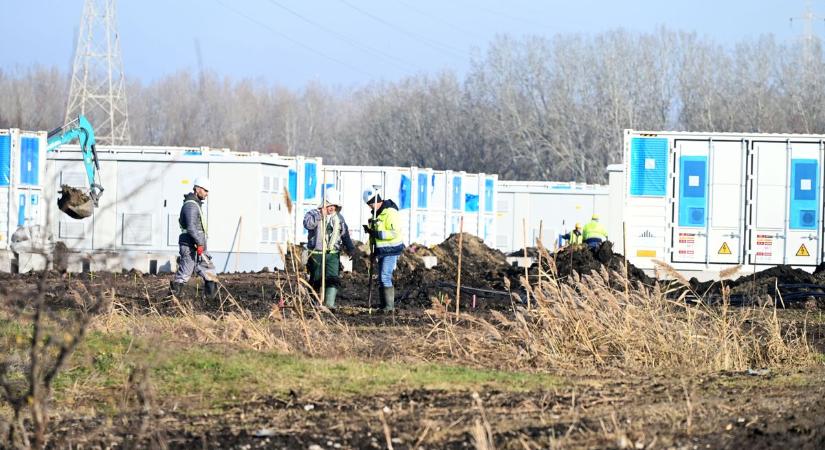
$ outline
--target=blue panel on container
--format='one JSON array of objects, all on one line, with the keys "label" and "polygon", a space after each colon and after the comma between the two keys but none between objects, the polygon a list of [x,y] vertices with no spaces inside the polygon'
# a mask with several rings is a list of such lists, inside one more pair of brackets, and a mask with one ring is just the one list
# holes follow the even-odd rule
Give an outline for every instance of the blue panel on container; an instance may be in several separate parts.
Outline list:
[{"label": "blue panel on container", "polygon": [[465,212],[479,212],[479,196],[472,194],[465,194]]},{"label": "blue panel on container", "polygon": [[462,180],[460,176],[455,176],[453,179],[452,188],[453,210],[461,210],[461,202]]},{"label": "blue panel on container", "polygon": [[493,212],[494,210],[493,200],[494,188],[494,180],[490,178],[485,180],[485,212]]},{"label": "blue panel on container", "polygon": [[10,155],[11,141],[9,135],[0,135],[0,186],[6,186],[10,185]]},{"label": "blue panel on container", "polygon": [[426,174],[418,174],[417,191],[417,208],[427,208],[428,204],[428,178]]},{"label": "blue panel on container", "polygon": [[21,140],[21,158],[20,162],[21,184],[28,185],[37,185],[39,181],[39,139],[31,137],[23,137]]},{"label": "blue panel on container", "polygon": [[293,169],[290,169],[289,171],[288,188],[291,201],[295,201],[297,197],[297,171]]},{"label": "blue panel on container", "polygon": [[316,197],[317,185],[317,167],[316,163],[312,162],[306,162],[304,168],[304,182],[305,186],[304,193],[304,199],[313,199]]},{"label": "blue panel on container", "polygon": [[406,175],[402,175],[399,188],[399,209],[409,209],[411,206],[411,178]]},{"label": "blue panel on container", "polygon": [[791,163],[791,177],[792,183],[789,216],[791,229],[816,229],[818,221],[819,199],[818,178],[818,161],[814,159],[793,159]]},{"label": "blue panel on container", "polygon": [[706,223],[707,199],[707,156],[682,156],[680,160],[679,216],[679,226],[696,227],[704,227]]},{"label": "blue panel on container", "polygon": [[631,142],[630,195],[637,196],[662,196],[666,195],[668,140],[664,138],[633,138]]},{"label": "blue panel on container", "polygon": [[19,228],[25,225],[25,214],[26,198],[25,194],[19,194],[18,205],[18,222],[17,224]]}]

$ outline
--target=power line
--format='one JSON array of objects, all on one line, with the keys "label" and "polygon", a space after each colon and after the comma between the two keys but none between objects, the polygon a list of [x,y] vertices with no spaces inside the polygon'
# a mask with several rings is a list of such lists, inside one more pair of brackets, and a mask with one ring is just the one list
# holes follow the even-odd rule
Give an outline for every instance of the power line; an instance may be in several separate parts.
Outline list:
[{"label": "power line", "polygon": [[368,77],[374,78],[374,76],[353,65],[334,57],[292,38],[285,34],[275,29],[269,25],[254,18],[226,4],[220,0],[215,0],[218,4],[251,22],[256,24],[268,30],[286,40],[315,54]]},{"label": "power line", "polygon": [[350,45],[360,50],[365,51],[384,58],[392,63],[397,67],[405,70],[414,69],[414,66],[392,55],[365,44],[360,43],[346,35],[338,32],[312,20],[297,12],[274,0],[267,0],[272,4],[305,22],[320,29],[341,39]]},{"label": "power line", "polygon": [[405,29],[389,22],[380,17],[354,5],[346,0],[338,0],[342,3],[354,10],[392,29],[416,40],[418,40],[430,47],[443,53],[448,53],[454,56],[470,57],[467,53],[450,46],[430,39]]},{"label": "power line", "polygon": [[401,0],[395,0],[399,3],[422,16],[441,23],[445,25],[454,31],[464,34],[472,34],[478,36],[480,36],[472,30],[465,29],[441,18],[441,17],[435,14],[432,14],[417,7],[405,1]]}]

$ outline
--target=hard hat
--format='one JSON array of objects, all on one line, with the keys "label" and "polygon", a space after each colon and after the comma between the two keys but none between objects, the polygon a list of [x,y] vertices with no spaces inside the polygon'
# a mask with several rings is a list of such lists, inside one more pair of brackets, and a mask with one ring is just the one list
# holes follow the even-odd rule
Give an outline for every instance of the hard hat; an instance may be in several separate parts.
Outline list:
[{"label": "hard hat", "polygon": [[323,200],[326,205],[334,205],[340,207],[341,205],[341,194],[337,189],[333,188],[328,188],[324,190]]},{"label": "hard hat", "polygon": [[210,191],[211,185],[209,178],[204,176],[199,176],[194,180],[193,187],[200,187],[206,191]]},{"label": "hard hat", "polygon": [[362,197],[364,202],[367,204],[371,204],[377,202],[381,202],[382,198],[380,194],[378,189],[371,188],[366,190],[365,190]]},{"label": "hard hat", "polygon": [[581,223],[576,223],[575,225],[575,229],[581,229],[582,227]]},{"label": "hard hat", "polygon": [[600,220],[599,219],[599,215],[595,213],[594,213],[591,218],[591,220],[596,221]]}]

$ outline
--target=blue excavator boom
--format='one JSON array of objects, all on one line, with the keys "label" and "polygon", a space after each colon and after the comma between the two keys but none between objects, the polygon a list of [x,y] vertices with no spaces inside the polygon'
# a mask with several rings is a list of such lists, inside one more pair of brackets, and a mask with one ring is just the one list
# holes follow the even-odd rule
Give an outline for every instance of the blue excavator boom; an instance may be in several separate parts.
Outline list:
[{"label": "blue excavator boom", "polygon": [[99,182],[99,165],[97,156],[94,129],[86,117],[81,115],[76,119],[48,133],[47,142],[47,151],[54,151],[62,145],[73,143],[76,139],[79,143],[89,185],[89,195],[82,195],[72,192],[72,187],[62,186],[62,196],[58,203],[61,210],[72,217],[79,219],[90,216],[93,211],[93,207],[97,207],[99,199],[104,189]]}]

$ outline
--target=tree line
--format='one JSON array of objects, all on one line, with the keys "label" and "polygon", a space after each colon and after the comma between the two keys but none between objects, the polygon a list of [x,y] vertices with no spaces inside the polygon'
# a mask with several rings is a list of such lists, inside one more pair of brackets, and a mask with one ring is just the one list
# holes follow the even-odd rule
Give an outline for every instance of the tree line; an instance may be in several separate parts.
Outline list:
[{"label": "tree line", "polygon": [[[516,39],[505,35],[497,37],[485,50],[475,52],[468,71],[460,77],[452,70],[348,87],[327,86],[313,81],[296,90],[259,80],[234,80],[212,72],[199,73],[179,72],[148,83],[127,79],[128,109],[133,144],[226,147],[235,150],[318,156],[333,164],[417,166],[500,174],[503,179],[605,182],[607,164],[622,162],[622,129],[752,132],[825,133],[825,65],[820,41],[782,43],[769,34],[725,46],[698,34],[661,29],[648,34],[617,30],[594,35],[535,36]],[[39,66],[0,72],[0,128],[48,130],[62,124],[68,91],[69,71]]]}]

